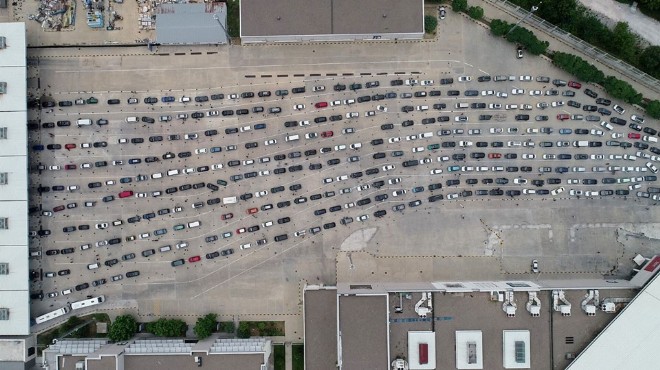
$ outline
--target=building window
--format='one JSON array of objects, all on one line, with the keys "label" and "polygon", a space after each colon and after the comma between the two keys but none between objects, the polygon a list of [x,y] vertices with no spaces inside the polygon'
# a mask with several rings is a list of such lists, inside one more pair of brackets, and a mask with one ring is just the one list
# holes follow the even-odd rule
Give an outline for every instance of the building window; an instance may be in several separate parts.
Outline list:
[{"label": "building window", "polygon": [[9,272],[8,269],[9,264],[7,263],[0,263],[0,275],[8,275]]},{"label": "building window", "polygon": [[9,320],[9,309],[7,308],[0,308],[0,320]]},{"label": "building window", "polygon": [[0,185],[7,185],[8,181],[8,173],[0,173]]},{"label": "building window", "polygon": [[0,127],[0,139],[7,139],[7,127]]},{"label": "building window", "polygon": [[8,218],[0,218],[0,229],[8,229]]}]

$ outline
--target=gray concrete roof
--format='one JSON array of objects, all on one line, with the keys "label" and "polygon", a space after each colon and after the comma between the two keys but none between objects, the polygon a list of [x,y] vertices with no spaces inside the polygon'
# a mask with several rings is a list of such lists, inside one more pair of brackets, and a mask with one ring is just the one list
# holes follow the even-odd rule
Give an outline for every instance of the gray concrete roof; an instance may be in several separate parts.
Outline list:
[{"label": "gray concrete roof", "polygon": [[423,32],[423,0],[363,0],[358,2],[351,0],[281,0],[275,3],[270,0],[242,0],[241,5],[241,36],[305,35],[343,34],[398,33],[416,33]]},{"label": "gray concrete roof", "polygon": [[[124,366],[125,370],[142,369],[173,370],[197,370],[198,368],[194,361],[194,356],[202,356],[202,368],[218,370],[234,370],[238,369],[245,370],[260,370],[264,358],[262,353],[254,354],[232,354],[206,355],[202,353],[193,353],[193,355],[124,355]],[[91,368],[88,370],[97,370]]]},{"label": "gray concrete roof", "polygon": [[305,352],[306,370],[332,370],[336,369],[337,354],[337,293],[336,289],[325,289],[323,290],[306,290],[304,298],[305,302],[304,308],[305,328]]},{"label": "gray concrete roof", "polygon": [[[224,3],[216,2],[211,3],[162,4],[157,8],[156,21],[156,42],[163,44],[222,44],[227,43],[227,39],[226,34],[222,27],[226,28],[226,7]],[[221,26],[218,22],[222,22]]]},{"label": "gray concrete roof", "polygon": [[339,296],[339,322],[341,334],[341,345],[342,369],[347,370],[380,369],[387,369],[389,364],[388,353],[388,321],[386,296]]}]

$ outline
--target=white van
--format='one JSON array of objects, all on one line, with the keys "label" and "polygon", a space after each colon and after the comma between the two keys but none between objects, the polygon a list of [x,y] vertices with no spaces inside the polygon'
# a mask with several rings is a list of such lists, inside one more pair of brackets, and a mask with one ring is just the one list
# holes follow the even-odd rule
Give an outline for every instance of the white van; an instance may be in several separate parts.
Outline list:
[{"label": "white van", "polygon": [[425,111],[429,109],[429,107],[425,105],[418,105],[420,106],[416,106],[416,110],[419,111]]},{"label": "white van", "polygon": [[171,251],[171,247],[170,245],[166,245],[166,246],[161,247],[160,246],[159,251],[163,253]]},{"label": "white van", "polygon": [[648,135],[646,135],[642,137],[643,141],[645,141],[649,142],[656,143],[658,142],[658,138]]},{"label": "white van", "polygon": [[293,135],[287,135],[285,139],[286,142],[295,141],[299,140],[299,135],[295,134]]},{"label": "white van", "polygon": [[505,109],[508,110],[518,109],[518,105],[514,104],[507,104],[506,106],[505,104]]},{"label": "white van", "polygon": [[72,293],[72,289],[66,289],[62,291],[61,294],[63,295],[67,295]]},{"label": "white van", "polygon": [[172,170],[168,170],[167,175],[170,176],[174,176],[179,175],[179,170],[177,169],[170,169]]},{"label": "white van", "polygon": [[94,263],[92,264],[88,264],[87,268],[90,270],[97,269],[99,268],[99,264],[98,263]]},{"label": "white van", "polygon": [[235,197],[224,197],[223,200],[223,204],[232,204],[237,203],[237,197],[233,196]]},{"label": "white van", "polygon": [[195,228],[201,226],[201,222],[199,221],[192,221],[194,222],[189,222],[188,224],[188,228]]},{"label": "white van", "polygon": [[128,117],[124,120],[128,123],[135,123],[139,121],[139,118],[134,116],[130,116],[132,117]]},{"label": "white van", "polygon": [[91,119],[79,119],[77,120],[77,124],[80,128],[80,126],[90,126],[92,123]]},{"label": "white van", "polygon": [[153,179],[157,179],[162,178],[162,173],[158,172],[160,173],[155,173],[151,175],[152,180]]},{"label": "white van", "polygon": [[465,109],[469,108],[469,104],[467,103],[456,103],[455,106],[456,109]]}]

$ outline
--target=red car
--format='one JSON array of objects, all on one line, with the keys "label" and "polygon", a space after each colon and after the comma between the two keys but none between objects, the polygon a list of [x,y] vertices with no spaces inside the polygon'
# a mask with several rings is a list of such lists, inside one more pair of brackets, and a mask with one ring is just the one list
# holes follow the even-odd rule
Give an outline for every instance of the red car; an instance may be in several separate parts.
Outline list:
[{"label": "red car", "polygon": [[64,205],[59,205],[61,206],[57,206],[53,208],[53,212],[57,212],[62,211],[66,208],[65,207]]},{"label": "red car", "polygon": [[573,81],[569,81],[568,83],[568,87],[575,88],[575,89],[579,89],[581,88],[581,84],[577,82]]},{"label": "red car", "polygon": [[328,106],[328,103],[326,102],[319,102],[315,104],[315,107],[318,108],[324,108]]},{"label": "red car", "polygon": [[570,116],[567,114],[558,114],[556,117],[557,119],[562,121],[570,119]]},{"label": "red car", "polygon": [[134,194],[134,192],[129,190],[125,191],[123,191],[118,194],[119,198],[123,198],[132,197]]},{"label": "red car", "polygon": [[326,132],[322,132],[321,135],[324,138],[328,138],[333,136],[334,135],[333,131],[324,131]]},{"label": "red car", "polygon": [[199,256],[193,256],[188,259],[188,262],[192,263],[193,262],[197,262],[201,260],[201,257]]},{"label": "red car", "polygon": [[244,228],[238,228],[240,229],[236,229],[236,234],[241,234],[245,232],[247,230]]},{"label": "red car", "polygon": [[499,153],[489,153],[488,156],[489,159],[496,159],[501,158],[502,155]]},{"label": "red car", "polygon": [[221,220],[228,220],[232,218],[233,218],[233,213],[229,213],[221,215]]},{"label": "red car", "polygon": [[76,144],[72,143],[68,143],[70,144],[65,144],[65,149],[70,150],[70,149],[74,149],[76,148]]},{"label": "red car", "polygon": [[629,139],[640,139],[641,137],[642,136],[638,133],[629,133],[628,136]]},{"label": "red car", "polygon": [[67,164],[66,166],[65,164],[65,169],[68,170],[73,170],[77,169],[77,166],[73,164]]},{"label": "red car", "polygon": [[258,208],[254,207],[256,208],[250,208],[247,210],[247,214],[249,215],[254,214],[258,212]]}]

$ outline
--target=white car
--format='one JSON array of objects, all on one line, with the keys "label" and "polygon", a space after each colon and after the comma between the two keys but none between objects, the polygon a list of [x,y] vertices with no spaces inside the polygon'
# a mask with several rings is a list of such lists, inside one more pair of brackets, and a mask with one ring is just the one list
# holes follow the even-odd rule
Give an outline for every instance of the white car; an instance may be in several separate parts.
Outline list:
[{"label": "white car", "polygon": [[106,229],[109,225],[108,223],[97,223],[95,227],[97,228],[95,229],[103,230],[101,229]]},{"label": "white car", "polygon": [[481,95],[483,96],[487,96],[494,95],[495,92],[492,90],[483,90],[485,91],[481,91]]},{"label": "white car", "polygon": [[223,164],[213,164],[211,167],[212,170],[218,170],[223,168]]},{"label": "white car", "polygon": [[430,158],[424,158],[419,160],[419,164],[427,164],[432,162],[432,159]]},{"label": "white car", "polygon": [[360,185],[356,187],[357,192],[358,191],[361,191],[366,190],[370,188],[370,185],[368,184],[363,184],[365,185]]},{"label": "white car", "polygon": [[207,116],[209,117],[214,116],[219,116],[219,111],[217,110],[214,110],[207,112]]},{"label": "white car", "polygon": [[390,185],[394,185],[399,183],[401,182],[401,178],[392,178],[388,180],[388,182]]},{"label": "white car", "polygon": [[119,144],[123,144],[128,143],[128,139],[124,138],[120,138],[119,140],[118,138],[118,142]]},{"label": "white car", "polygon": [[369,219],[369,215],[363,214],[365,215],[361,215],[356,218],[359,221],[364,222],[368,220]]},{"label": "white car", "polygon": [[558,187],[560,188],[553,189],[551,192],[552,195],[554,196],[559,194],[563,192],[564,192],[565,188],[563,187]]},{"label": "white car", "polygon": [[447,200],[451,200],[456,199],[460,196],[459,195],[458,193],[450,193],[452,194],[448,194],[446,198]]},{"label": "white car", "polygon": [[440,174],[444,171],[441,169],[434,169],[430,171],[431,176],[432,175]]},{"label": "white car", "polygon": [[384,166],[383,165],[382,170],[385,172],[392,170],[394,170],[396,168],[395,165],[389,164]]},{"label": "white car", "polygon": [[542,92],[539,90],[531,90],[530,92],[529,90],[529,95],[532,96],[537,96],[542,95]]},{"label": "white car", "polygon": [[387,107],[385,106],[379,105],[375,108],[379,111],[384,113],[388,111]]},{"label": "white car", "polygon": [[376,114],[376,112],[374,111],[367,111],[366,113],[365,111],[365,116],[368,117],[375,116]]},{"label": "white car", "polygon": [[341,145],[336,145],[334,148],[335,151],[339,151],[344,150],[347,148],[345,144],[339,144]]},{"label": "white car", "polygon": [[594,160],[602,160],[604,159],[604,155],[602,154],[594,154],[590,155],[590,158]]},{"label": "white car", "polygon": [[552,102],[551,105],[553,107],[559,107],[564,106],[564,102],[562,101],[554,101],[556,102]]},{"label": "white car", "polygon": [[107,185],[114,185],[116,184],[115,180],[108,180],[104,183]]},{"label": "white car", "polygon": [[503,133],[503,128],[490,128],[489,132],[492,134],[501,133]]},{"label": "white car", "polygon": [[208,153],[208,152],[207,148],[197,148],[199,149],[195,149],[195,153],[199,155],[200,154],[204,154]]},{"label": "white car", "polygon": [[354,143],[350,144],[350,146],[349,147],[354,150],[356,150],[362,147],[362,143],[361,143],[357,142],[359,143]]},{"label": "white car", "polygon": [[355,118],[359,117],[359,113],[357,112],[348,112],[350,113],[346,113],[346,118],[350,119],[351,118]]},{"label": "white car", "polygon": [[420,83],[421,86],[432,86],[434,83],[434,81],[432,80],[422,80]]},{"label": "white car", "polygon": [[113,160],[112,163],[114,165],[123,165],[123,161],[121,160]]},{"label": "white car", "polygon": [[324,178],[323,181],[324,184],[328,184],[333,182],[334,180],[333,178],[329,177],[328,178]]},{"label": "white car", "polygon": [[467,122],[469,120],[468,116],[462,115],[458,115],[460,116],[455,116],[454,120],[457,122]]},{"label": "white car", "polygon": [[53,166],[49,166],[49,170],[61,170],[62,167],[58,165],[51,165]]},{"label": "white car", "polygon": [[260,197],[266,196],[268,193],[268,191],[267,190],[263,190],[261,191],[255,192],[255,197],[259,198]]},{"label": "white car", "polygon": [[318,134],[314,132],[309,133],[305,134],[305,138],[308,139],[314,139],[318,137]]},{"label": "white car", "polygon": [[527,128],[526,131],[528,134],[537,134],[539,133],[539,129],[537,128]]},{"label": "white car", "polygon": [[473,144],[473,142],[469,141],[459,141],[459,147],[471,147]]},{"label": "white car", "polygon": [[512,89],[511,94],[514,95],[523,95],[525,93],[523,89],[514,89],[516,88]]},{"label": "white car", "polygon": [[348,203],[344,204],[344,208],[347,209],[355,207],[355,203],[353,202]]},{"label": "white car", "polygon": [[396,143],[401,141],[401,138],[399,137],[391,137],[393,138],[389,138],[388,141],[390,143]]},{"label": "white car", "polygon": [[342,102],[346,105],[350,105],[355,103],[355,100],[353,99],[347,99]]},{"label": "white car", "polygon": [[498,103],[493,103],[489,104],[489,109],[502,109],[502,104]]},{"label": "white car", "polygon": [[306,230],[302,229],[304,230],[296,231],[294,234],[294,236],[299,237],[304,236],[306,234]]},{"label": "white car", "polygon": [[567,184],[579,184],[580,182],[580,180],[576,179],[568,179],[567,182]]},{"label": "white car", "polygon": [[262,170],[258,172],[259,176],[268,176],[270,175],[270,171],[268,170]]},{"label": "white car", "polygon": [[468,82],[472,80],[472,77],[470,76],[459,76],[458,79],[459,82]]},{"label": "white car", "polygon": [[348,175],[341,175],[336,177],[336,181],[344,181],[348,180]]},{"label": "white car", "polygon": [[581,196],[583,194],[582,190],[579,190],[571,189],[569,192],[570,195],[577,196]]},{"label": "white car", "polygon": [[275,139],[268,139],[270,140],[266,140],[264,143],[266,146],[273,145],[277,144],[277,140]]},{"label": "white car", "polygon": [[416,147],[412,148],[412,151],[413,153],[422,152],[426,149],[425,148],[424,146],[418,146],[420,147]]},{"label": "white car", "polygon": [[521,75],[519,78],[520,81],[532,81],[532,76],[526,75]]},{"label": "white car", "polygon": [[319,86],[314,86],[313,88],[313,92],[323,91],[325,90],[325,86],[321,85],[317,85]]},{"label": "white car", "polygon": [[418,138],[417,135],[408,135],[406,138],[407,142],[408,141],[416,140]]},{"label": "white car", "polygon": [[139,193],[135,193],[135,197],[140,198],[145,198],[149,195],[145,192],[137,192]]},{"label": "white car", "polygon": [[603,131],[595,129],[593,129],[590,131],[591,135],[599,136],[603,136],[604,135]]},{"label": "white car", "polygon": [[302,120],[298,122],[298,125],[301,126],[306,126],[310,124],[308,120]]},{"label": "white car", "polygon": [[240,244],[240,249],[243,250],[251,248],[251,243]]},{"label": "white car", "polygon": [[405,195],[407,192],[407,190],[403,189],[401,190],[396,190],[392,192],[393,197],[402,196],[400,195]]},{"label": "white car", "polygon": [[508,98],[508,94],[505,92],[497,92],[496,95],[496,97],[501,98]]},{"label": "white car", "polygon": [[331,101],[330,104],[332,106],[337,106],[342,104],[342,101],[340,100],[334,100],[336,101]]},{"label": "white car", "polygon": [[621,133],[612,133],[611,136],[613,139],[617,139],[623,137],[623,134]]},{"label": "white car", "polygon": [[522,158],[525,159],[534,159],[536,158],[535,154],[528,153],[524,153],[523,155],[522,153]]},{"label": "white car", "polygon": [[301,110],[305,109],[305,105],[303,104],[298,104],[294,105],[293,109],[296,110]]},{"label": "white car", "polygon": [[518,184],[523,185],[528,183],[528,180],[523,178],[516,178],[512,180],[514,184]]},{"label": "white car", "polygon": [[[196,140],[198,138],[198,134],[194,133],[192,134],[185,134],[184,137],[185,140]],[[243,127],[241,130],[244,129]]]}]

